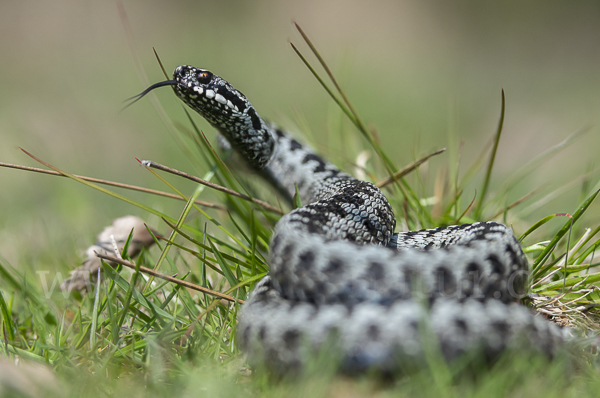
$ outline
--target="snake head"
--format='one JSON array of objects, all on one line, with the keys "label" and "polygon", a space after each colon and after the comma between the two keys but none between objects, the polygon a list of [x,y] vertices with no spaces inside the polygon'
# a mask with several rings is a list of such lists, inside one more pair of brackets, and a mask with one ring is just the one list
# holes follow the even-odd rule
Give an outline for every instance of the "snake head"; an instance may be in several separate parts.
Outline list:
[{"label": "snake head", "polygon": [[224,119],[229,119],[237,114],[241,114],[250,105],[245,96],[226,81],[220,77],[207,70],[186,65],[177,66],[173,74],[173,81],[177,83],[172,86],[176,95],[189,106],[198,112],[213,124],[218,126]]},{"label": "snake head", "polygon": [[124,109],[132,105],[154,89],[166,86],[172,86],[177,96],[189,106],[198,112],[213,124],[219,124],[220,119],[236,117],[252,106],[245,96],[226,81],[220,77],[207,70],[186,65],[181,65],[174,70],[173,79],[153,84],[141,93],[125,101],[131,101]]},{"label": "snake head", "polygon": [[268,162],[274,149],[275,141],[267,126],[244,95],[225,80],[207,70],[186,65],[176,67],[173,74],[172,87],[178,97],[191,108],[197,112],[222,133],[225,137],[243,156],[255,169],[262,169]]},{"label": "snake head", "polygon": [[260,170],[266,166],[273,152],[275,145],[275,139],[268,126],[258,115],[254,108],[243,94],[222,78],[207,70],[186,65],[181,65],[174,70],[173,79],[153,84],[141,93],[129,99],[129,103],[124,109],[135,103],[151,91],[159,87],[171,86],[178,98],[191,108],[197,112],[212,125],[239,151],[252,167]]}]

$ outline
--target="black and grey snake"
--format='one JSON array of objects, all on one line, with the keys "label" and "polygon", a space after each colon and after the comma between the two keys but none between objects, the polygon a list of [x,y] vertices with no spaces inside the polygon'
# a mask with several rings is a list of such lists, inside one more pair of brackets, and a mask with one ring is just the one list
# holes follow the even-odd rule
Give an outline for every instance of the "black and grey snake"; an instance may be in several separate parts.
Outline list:
[{"label": "black and grey snake", "polygon": [[351,372],[374,369],[396,372],[406,363],[421,363],[429,346],[434,343],[448,361],[468,351],[480,350],[486,358],[494,358],[508,348],[524,346],[551,355],[562,345],[565,333],[561,328],[533,313],[519,303],[527,288],[528,262],[511,230],[502,224],[487,222],[407,232],[394,233],[396,222],[391,206],[377,186],[346,174],[280,129],[262,119],[244,95],[222,78],[206,70],[188,66],[178,66],[172,80],[155,84],[142,93],[139,98],[156,87],[171,85],[178,97],[215,127],[244,158],[282,193],[291,199],[297,185],[304,206],[291,211],[276,224],[270,248],[270,274],[260,281],[242,309],[237,330],[240,345],[253,363],[262,363],[279,372],[301,369],[317,351],[327,348],[334,351],[343,369]]}]

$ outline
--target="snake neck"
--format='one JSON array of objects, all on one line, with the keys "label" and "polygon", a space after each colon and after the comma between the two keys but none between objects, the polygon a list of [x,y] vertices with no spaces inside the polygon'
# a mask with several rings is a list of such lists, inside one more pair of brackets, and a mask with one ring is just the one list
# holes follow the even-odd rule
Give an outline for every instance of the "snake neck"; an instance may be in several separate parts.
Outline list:
[{"label": "snake neck", "polygon": [[[372,184],[360,181],[343,172],[317,154],[309,147],[302,145],[287,133],[265,122],[243,94],[222,78],[206,70],[190,66],[180,66],[175,69],[173,77],[173,89],[180,99],[203,117],[221,133],[252,167],[256,169],[290,202],[297,189],[304,208],[289,216],[292,223],[301,224],[303,229],[311,233],[318,231],[327,238],[348,240],[358,243],[373,243],[385,245],[391,238],[395,225],[395,219],[392,209],[384,195]],[[329,234],[325,231],[338,231],[331,226],[346,219],[351,220],[352,226],[338,233]],[[373,214],[364,211],[366,205],[377,208]],[[324,213],[322,217],[314,217],[313,212]],[[351,205],[345,206],[346,201]]]},{"label": "snake neck", "polygon": [[319,199],[324,187],[335,180],[352,178],[328,162],[275,126],[263,120],[247,98],[227,81],[207,70],[185,65],[176,68],[173,74],[174,83],[173,88],[177,96],[191,108],[197,112],[219,131],[244,159],[274,186],[290,204],[297,186],[303,203],[307,204]]},{"label": "snake neck", "polygon": [[184,65],[176,68],[172,77],[178,84],[173,86],[176,95],[185,103],[203,117],[223,135],[237,151],[241,153],[251,166],[258,170],[263,170],[271,160],[275,149],[275,137],[271,128],[258,114],[253,106],[243,94],[222,78],[204,69]]}]

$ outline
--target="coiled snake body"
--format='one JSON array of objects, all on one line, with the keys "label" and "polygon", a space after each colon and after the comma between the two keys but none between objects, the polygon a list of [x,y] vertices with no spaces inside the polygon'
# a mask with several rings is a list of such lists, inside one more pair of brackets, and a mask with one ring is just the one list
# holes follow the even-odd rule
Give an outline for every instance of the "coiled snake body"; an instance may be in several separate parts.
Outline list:
[{"label": "coiled snake body", "polygon": [[406,364],[421,363],[429,346],[435,343],[446,359],[452,359],[468,351],[479,350],[489,359],[511,347],[524,346],[552,355],[563,340],[563,331],[518,303],[526,290],[528,263],[510,228],[494,222],[488,222],[393,234],[396,222],[390,204],[377,186],[346,174],[276,127],[264,121],[243,94],[226,81],[208,71],[189,66],[175,68],[173,80],[152,85],[142,95],[159,86],[171,85],[177,96],[214,126],[245,159],[283,193],[291,198],[297,185],[304,206],[282,217],[275,227],[270,249],[271,274],[259,282],[242,310],[237,329],[241,346],[253,363],[263,363],[279,372],[301,369],[315,352],[326,347],[336,353],[343,369],[352,372],[373,368],[395,372]]}]

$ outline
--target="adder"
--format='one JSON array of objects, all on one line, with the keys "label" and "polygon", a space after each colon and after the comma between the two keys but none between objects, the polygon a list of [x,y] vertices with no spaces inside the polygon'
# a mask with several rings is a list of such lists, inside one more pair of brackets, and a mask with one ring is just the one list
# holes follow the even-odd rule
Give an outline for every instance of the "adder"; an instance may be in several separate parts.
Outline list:
[{"label": "adder", "polygon": [[136,98],[140,98],[157,87],[171,86],[179,99],[213,125],[249,165],[268,180],[282,194],[290,200],[297,186],[303,205],[284,216],[276,224],[270,247],[270,274],[259,282],[242,309],[237,330],[240,345],[253,364],[263,364],[280,373],[300,371],[320,350],[328,349],[346,372],[360,372],[371,369],[394,373],[407,364],[413,366],[423,362],[428,349],[435,346],[448,361],[468,352],[479,351],[485,358],[492,359],[508,349],[523,347],[553,356],[563,343],[566,332],[519,303],[527,289],[528,262],[510,228],[495,222],[487,222],[395,233],[396,220],[392,208],[383,193],[372,183],[359,180],[343,172],[286,132],[263,119],[244,95],[225,80],[207,70],[189,66],[177,66],[171,80],[154,84]]}]

